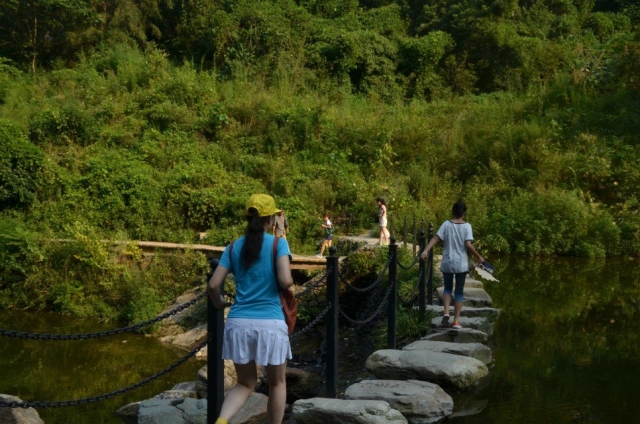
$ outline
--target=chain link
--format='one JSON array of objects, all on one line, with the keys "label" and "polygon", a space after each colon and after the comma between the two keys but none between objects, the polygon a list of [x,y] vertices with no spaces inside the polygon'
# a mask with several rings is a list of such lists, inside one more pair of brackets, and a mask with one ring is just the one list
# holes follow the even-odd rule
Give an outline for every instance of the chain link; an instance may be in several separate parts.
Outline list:
[{"label": "chain link", "polygon": [[410,296],[409,296],[408,300],[403,302],[404,305],[412,304],[418,293],[418,291],[423,273],[423,271],[421,270],[416,283]]},{"label": "chain link", "polygon": [[0,329],[0,336],[5,336],[15,338],[38,340],[84,340],[120,334],[127,332],[135,331],[139,329],[153,324],[176,314],[195,304],[208,294],[203,292],[190,301],[183,304],[173,310],[158,316],[148,321],[134,325],[117,329],[102,332],[78,334],[44,334],[20,332]]},{"label": "chain link", "polygon": [[[324,282],[333,269],[329,268],[321,277],[318,281],[306,287],[305,288],[302,292],[295,294],[295,298],[299,298],[306,294],[310,292]],[[318,277],[314,277],[303,284],[306,285]]]},{"label": "chain link", "polygon": [[97,396],[71,400],[51,402],[47,401],[43,402],[39,401],[27,402],[12,402],[0,401],[0,407],[21,408],[27,408],[31,407],[39,409],[48,408],[54,408],[86,404],[111,398],[125,393],[131,391],[151,382],[173,370],[198,353],[203,347],[207,345],[208,339],[197,346],[190,352],[186,355],[163,370],[134,384],[121,389]]},{"label": "chain link", "polygon": [[320,321],[328,312],[331,308],[332,303],[328,303],[328,306],[313,320],[302,329],[290,336],[290,340],[296,338],[300,336],[308,331],[320,322]]},{"label": "chain link", "polygon": [[387,302],[390,294],[394,285],[392,282],[389,287],[382,301],[376,311],[370,317],[365,320],[355,320],[346,315],[340,308],[339,311],[340,315],[347,319],[351,323],[355,325],[363,325],[368,323],[372,321],[375,317],[381,313],[382,309]]},{"label": "chain link", "polygon": [[402,265],[402,264],[398,262],[398,266],[403,269],[405,270],[409,270],[413,268],[418,262],[420,258],[420,255],[417,255],[414,259],[412,263],[406,267]]},{"label": "chain link", "polygon": [[346,280],[342,273],[338,274],[341,281],[351,289],[357,292],[362,292],[360,293],[366,292],[376,287],[380,283],[392,261],[391,256],[380,273],[377,276],[376,280],[370,286],[363,288],[359,288],[354,286]]}]

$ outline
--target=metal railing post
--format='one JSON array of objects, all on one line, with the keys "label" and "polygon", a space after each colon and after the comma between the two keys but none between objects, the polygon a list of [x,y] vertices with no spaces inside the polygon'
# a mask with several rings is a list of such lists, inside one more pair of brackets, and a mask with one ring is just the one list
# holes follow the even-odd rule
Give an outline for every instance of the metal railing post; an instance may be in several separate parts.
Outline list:
[{"label": "metal railing post", "polygon": [[388,299],[388,328],[387,349],[395,349],[396,345],[396,327],[397,319],[396,315],[397,309],[397,266],[398,263],[396,237],[392,235],[390,239],[389,252],[390,261],[389,270],[389,282],[391,289]]},{"label": "metal railing post", "polygon": [[402,232],[403,242],[403,246],[406,247],[407,245],[407,240],[408,238],[407,233],[408,229],[407,222],[407,218],[405,214],[404,219],[404,223]]},{"label": "metal railing post", "polygon": [[330,256],[327,257],[327,271],[331,271],[327,277],[327,300],[331,305],[327,318],[326,333],[327,348],[326,357],[327,362],[326,373],[326,397],[331,398],[336,398],[337,394],[338,374],[338,319],[339,315],[338,282],[338,273],[339,275],[337,250],[335,246],[331,246],[329,250]]},{"label": "metal railing post", "polygon": [[[214,423],[220,413],[224,399],[224,369],[222,357],[222,349],[224,325],[224,310],[217,310],[213,305],[211,299],[207,296],[208,353],[207,358],[207,423]],[[207,281],[209,281],[219,262],[216,257],[209,262],[211,269],[211,274],[207,275]],[[224,294],[224,283],[221,288],[221,293]]]},{"label": "metal railing post", "polygon": [[416,218],[414,214],[413,219],[413,228],[412,233],[413,237],[412,244],[412,250],[414,256],[416,253],[416,249],[417,245],[416,240],[417,242],[417,227]]},{"label": "metal railing post", "polygon": [[[426,275],[426,265],[428,261],[426,261],[420,257],[419,264],[419,273],[420,277],[419,286],[419,297],[418,299],[419,313],[424,314],[426,310],[425,301],[425,288],[427,276]],[[423,252],[426,246],[426,234],[423,227],[420,231],[418,238],[419,244],[419,255]]]},{"label": "metal railing post", "polygon": [[[433,268],[434,250],[433,247],[429,253],[427,267],[426,269],[428,273],[427,288],[428,286],[427,296],[427,300],[429,305],[433,305]],[[428,229],[428,238],[430,241],[433,236],[433,223],[430,221]]]}]

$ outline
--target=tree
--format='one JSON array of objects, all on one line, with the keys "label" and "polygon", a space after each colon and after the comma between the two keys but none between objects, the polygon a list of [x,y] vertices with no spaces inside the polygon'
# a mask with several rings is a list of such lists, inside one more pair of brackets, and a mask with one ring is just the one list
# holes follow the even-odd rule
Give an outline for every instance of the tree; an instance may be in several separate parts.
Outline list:
[{"label": "tree", "polygon": [[79,47],[83,47],[86,40],[92,38],[93,31],[100,22],[99,17],[89,2],[78,0],[4,0],[3,5],[0,9],[0,54],[11,58],[19,62],[27,61],[34,73],[40,61],[60,57],[71,59]]}]

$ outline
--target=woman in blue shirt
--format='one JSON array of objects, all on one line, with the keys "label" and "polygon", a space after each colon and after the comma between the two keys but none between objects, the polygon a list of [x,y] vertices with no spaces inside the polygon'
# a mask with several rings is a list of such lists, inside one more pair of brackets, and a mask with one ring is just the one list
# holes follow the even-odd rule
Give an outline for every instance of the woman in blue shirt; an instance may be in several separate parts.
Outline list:
[{"label": "woman in blue shirt", "polygon": [[236,298],[228,314],[224,329],[222,359],[232,359],[237,373],[237,383],[228,394],[223,403],[220,415],[216,423],[225,424],[240,410],[255,388],[257,381],[256,364],[265,366],[269,385],[268,414],[270,424],[281,424],[286,402],[286,388],[285,373],[287,359],[292,359],[287,327],[279,295],[279,287],[288,288],[293,284],[290,267],[290,252],[286,238],[279,239],[275,261],[273,257],[274,236],[267,233],[273,226],[275,214],[280,212],[271,196],[264,194],[256,194],[251,196],[246,205],[247,223],[245,235],[234,241],[223,253],[220,262],[208,284],[208,291],[214,307],[222,310],[225,305],[220,288],[229,271],[233,273],[236,286]]}]

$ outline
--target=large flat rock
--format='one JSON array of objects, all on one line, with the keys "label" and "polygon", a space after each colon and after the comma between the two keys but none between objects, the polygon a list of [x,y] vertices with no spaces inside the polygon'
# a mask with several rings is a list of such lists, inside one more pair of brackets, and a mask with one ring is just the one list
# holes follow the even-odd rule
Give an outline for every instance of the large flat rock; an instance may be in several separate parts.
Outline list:
[{"label": "large flat rock", "polygon": [[[31,407],[27,408],[20,408],[0,407],[0,423],[5,424],[44,424],[44,421],[39,416],[39,415],[35,409]],[[7,402],[23,402],[23,400],[14,396],[6,394],[0,394],[0,401]]]},{"label": "large flat rock", "polygon": [[479,360],[469,357],[425,350],[394,350],[388,349],[374,352],[366,361],[366,368],[379,379],[400,380],[406,380],[413,379],[431,382],[446,387],[450,387],[460,390],[466,390],[472,387],[481,379],[488,374],[488,367]]},{"label": "large flat rock", "polygon": [[[493,333],[493,326],[494,320],[489,318],[481,317],[476,317],[460,316],[459,320],[459,324],[464,328],[469,328],[480,331],[486,333],[490,337]],[[453,321],[453,317],[450,318],[448,324],[444,325],[441,324],[442,318],[441,316],[432,319],[431,324],[432,328],[438,328],[453,329],[452,325]],[[463,311],[464,314],[464,308]]]},{"label": "large flat rock", "polygon": [[408,424],[407,420],[398,410],[394,409],[386,401],[372,400],[348,400],[321,398],[311,398],[296,401],[292,408],[295,421],[299,424],[327,424],[331,423],[352,424]]},{"label": "large flat rock", "polygon": [[465,281],[465,288],[479,288],[483,290],[484,286],[482,282],[476,279],[475,279],[468,276],[467,277]]},{"label": "large flat rock", "polygon": [[486,343],[488,340],[488,335],[484,332],[472,329],[467,327],[467,328],[458,329],[448,328],[439,328],[431,329],[426,336],[425,336],[420,340],[426,340],[459,343]]},{"label": "large flat rock", "polygon": [[346,388],[345,399],[376,400],[382,400],[388,402],[391,407],[397,409],[412,424],[426,424],[435,423],[443,420],[453,412],[453,399],[441,387],[433,383],[414,380],[405,381],[395,380],[365,380]]},{"label": "large flat rock", "polygon": [[[483,289],[479,288],[471,288],[465,287],[463,291],[464,298],[463,302],[463,306],[478,307],[493,307],[493,302],[491,298],[487,292]],[[439,298],[442,299],[443,295],[444,287],[438,287],[437,290]]]},{"label": "large flat rock", "polygon": [[483,344],[479,343],[459,343],[423,340],[419,340],[404,347],[403,350],[426,350],[470,357],[479,360],[488,366],[492,361],[492,352],[490,348]]},{"label": "large flat rock", "polygon": [[[481,317],[491,319],[497,319],[500,313],[500,310],[492,307],[463,307],[461,315],[467,317]],[[443,305],[426,305],[426,310],[434,312],[441,318],[444,312],[444,308]],[[451,317],[453,317],[454,311],[454,306],[450,304],[449,310]]]}]

